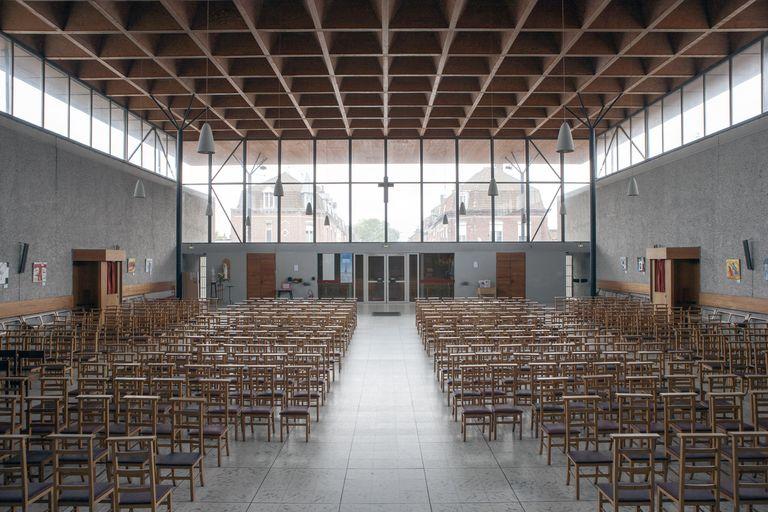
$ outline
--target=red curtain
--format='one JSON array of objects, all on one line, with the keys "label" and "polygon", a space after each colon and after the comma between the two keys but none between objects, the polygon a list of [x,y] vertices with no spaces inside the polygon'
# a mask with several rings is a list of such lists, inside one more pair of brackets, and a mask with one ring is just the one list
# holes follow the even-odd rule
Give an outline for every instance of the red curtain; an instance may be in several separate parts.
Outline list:
[{"label": "red curtain", "polygon": [[665,292],[665,260],[654,260],[654,290],[661,293]]},{"label": "red curtain", "polygon": [[107,262],[107,294],[113,294],[117,293],[118,269],[118,262]]}]

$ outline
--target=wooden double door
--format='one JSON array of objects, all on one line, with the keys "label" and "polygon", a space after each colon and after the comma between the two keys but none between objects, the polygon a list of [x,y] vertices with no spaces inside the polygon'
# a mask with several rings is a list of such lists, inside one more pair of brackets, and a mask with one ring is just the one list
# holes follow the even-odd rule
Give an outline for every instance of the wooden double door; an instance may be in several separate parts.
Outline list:
[{"label": "wooden double door", "polygon": [[276,261],[274,253],[247,253],[246,281],[247,279],[246,289],[248,298],[270,298],[275,297],[276,291]]},{"label": "wooden double door", "polygon": [[521,252],[517,253],[496,253],[496,279],[497,297],[526,297],[526,253]]}]

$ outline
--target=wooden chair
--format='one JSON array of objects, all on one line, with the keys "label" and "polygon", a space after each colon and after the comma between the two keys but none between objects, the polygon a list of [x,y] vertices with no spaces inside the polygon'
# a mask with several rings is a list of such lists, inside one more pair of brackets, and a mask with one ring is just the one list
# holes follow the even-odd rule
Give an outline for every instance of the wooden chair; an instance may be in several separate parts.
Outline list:
[{"label": "wooden chair", "polygon": [[3,474],[3,483],[0,487],[0,506],[9,507],[14,510],[19,506],[23,512],[29,511],[34,503],[47,499],[49,512],[54,512],[53,499],[54,482],[40,482],[34,483],[29,481],[29,473],[27,463],[27,435],[13,434],[0,435],[0,458],[5,462],[0,468],[0,474]]},{"label": "wooden chair", "polygon": [[311,426],[310,408],[305,399],[299,399],[297,403],[293,398],[296,392],[310,392],[310,367],[303,365],[286,365],[283,370],[284,388],[286,392],[285,403],[279,412],[280,422],[280,441],[284,441],[284,436],[288,435],[290,427],[295,427],[297,426],[305,428],[305,442],[309,441]]},{"label": "wooden chair", "polygon": [[265,426],[267,433],[267,441],[270,441],[275,428],[274,413],[275,395],[275,367],[264,365],[251,365],[246,367],[244,384],[241,396],[241,415],[243,438],[246,424],[250,426],[251,435],[254,435],[254,426]]},{"label": "wooden chair", "polygon": [[[158,479],[161,481],[170,479],[175,487],[177,480],[188,480],[190,488],[190,500],[194,502],[195,470],[199,472],[200,484],[204,486],[204,458],[205,442],[204,437],[206,404],[204,398],[198,397],[189,398],[172,398],[172,441],[170,447],[170,453],[162,453],[157,455]],[[187,471],[187,476],[179,476],[176,471]],[[161,470],[168,470],[170,474],[162,475]],[[183,451],[186,444],[188,451]]]},{"label": "wooden chair", "polygon": [[493,427],[493,410],[485,404],[484,393],[487,388],[494,386],[490,368],[484,365],[461,365],[460,370],[460,382],[459,395],[461,414],[461,426],[462,440],[466,441],[468,426],[480,426],[484,435],[487,426],[489,433],[489,437],[492,437]]},{"label": "wooden chair", "polygon": [[611,434],[613,456],[610,483],[597,483],[598,495],[598,512],[602,512],[606,503],[613,511],[617,511],[622,507],[633,507],[636,511],[645,506],[649,512],[655,511],[654,503],[655,461],[656,446],[659,436],[651,433]]},{"label": "wooden chair", "polygon": [[[155,461],[155,441],[154,437],[138,436],[125,436],[123,437],[111,437],[107,439],[109,445],[112,468],[111,474],[115,484],[115,492],[117,496],[117,510],[128,509],[132,511],[136,509],[148,508],[154,512],[160,506],[164,504],[169,512],[172,510],[172,496],[173,486],[163,485],[158,485]],[[136,478],[139,483],[133,483]]]},{"label": "wooden chair", "polygon": [[[599,478],[610,478],[610,473],[613,456],[611,451],[600,451],[599,409],[602,398],[597,395],[574,395],[564,397],[565,415],[565,447],[567,463],[566,485],[570,485],[571,475],[575,477],[576,499],[580,500],[580,480],[581,476],[594,478],[595,484]],[[591,468],[593,473],[583,473],[581,468]]]},{"label": "wooden chair", "polygon": [[730,478],[721,480],[721,497],[732,502],[734,510],[738,512],[745,505],[748,510],[752,510],[754,506],[768,504],[768,432],[729,432],[730,456]]},{"label": "wooden chair", "polygon": [[720,433],[679,433],[678,480],[661,482],[657,486],[657,502],[660,510],[665,500],[671,502],[676,506],[678,511],[683,512],[686,506],[707,507],[714,512],[719,511],[720,501],[721,444],[727,435]]},{"label": "wooden chair", "polygon": [[95,511],[98,504],[109,501],[116,510],[116,497],[113,483],[97,480],[97,464],[103,461],[107,455],[107,450],[100,450],[96,445],[96,434],[53,434],[49,437],[53,440],[54,456],[54,509],[57,510],[61,507],[72,507],[76,510],[80,507],[87,507],[90,511]]}]

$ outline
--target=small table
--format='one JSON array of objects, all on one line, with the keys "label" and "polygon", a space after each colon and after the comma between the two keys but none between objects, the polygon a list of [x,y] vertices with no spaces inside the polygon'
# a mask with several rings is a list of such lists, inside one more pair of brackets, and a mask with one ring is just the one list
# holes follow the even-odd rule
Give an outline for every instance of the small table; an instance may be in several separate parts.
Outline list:
[{"label": "small table", "polygon": [[276,290],[276,297],[279,298],[284,294],[288,294],[289,298],[293,300],[293,293],[292,289],[282,289],[282,288]]}]

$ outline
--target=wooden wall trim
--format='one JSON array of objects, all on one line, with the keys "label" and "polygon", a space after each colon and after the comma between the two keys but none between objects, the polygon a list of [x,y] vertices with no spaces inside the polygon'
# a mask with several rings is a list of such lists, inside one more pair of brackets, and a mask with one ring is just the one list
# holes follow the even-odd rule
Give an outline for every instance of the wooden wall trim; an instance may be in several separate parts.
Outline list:
[{"label": "wooden wall trim", "polygon": [[50,297],[20,301],[4,302],[0,302],[0,318],[6,318],[17,317],[60,310],[72,309],[74,304],[73,296],[72,295],[60,296]]},{"label": "wooden wall trim", "polygon": [[604,290],[616,292],[649,295],[649,284],[644,283],[604,280],[598,280],[597,287]]},{"label": "wooden wall trim", "polygon": [[137,284],[123,284],[123,297],[131,297],[145,294],[162,292],[175,290],[175,283],[172,281],[167,281],[163,282],[153,282]]},{"label": "wooden wall trim", "polygon": [[700,305],[705,306],[755,313],[768,314],[768,298],[729,295],[710,293],[701,293],[699,299]]}]

